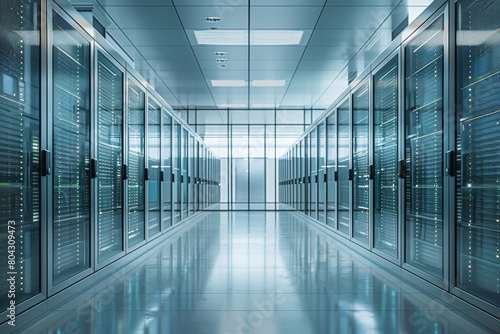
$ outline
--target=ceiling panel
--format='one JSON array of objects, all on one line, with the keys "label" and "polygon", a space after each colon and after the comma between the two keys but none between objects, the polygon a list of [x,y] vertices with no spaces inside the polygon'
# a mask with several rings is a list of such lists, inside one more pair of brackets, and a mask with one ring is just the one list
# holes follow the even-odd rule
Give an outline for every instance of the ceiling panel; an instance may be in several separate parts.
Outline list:
[{"label": "ceiling panel", "polygon": [[120,28],[125,29],[179,29],[181,28],[179,20],[173,6],[107,6],[105,8],[107,12],[113,19]]},{"label": "ceiling panel", "polygon": [[173,60],[186,60],[190,59],[195,60],[195,58],[190,48],[184,45],[182,46],[142,46],[137,50],[142,54],[144,58],[150,61],[155,60],[161,60],[167,62]]},{"label": "ceiling panel", "polygon": [[[177,9],[180,18],[185,29],[191,29],[204,30],[209,29],[212,27],[217,27],[217,29],[247,29],[248,25],[248,7],[224,7],[222,8],[218,6],[193,6],[185,7],[179,6]],[[206,22],[204,19],[208,17],[218,17],[222,18],[222,21],[215,23]]]},{"label": "ceiling panel", "polygon": [[357,30],[361,29],[374,31],[383,22],[390,13],[393,8],[394,7],[384,6],[374,8],[368,7],[347,6],[343,7],[339,6],[333,7],[326,7],[323,13],[322,18],[315,29],[336,29]]},{"label": "ceiling panel", "polygon": [[266,6],[264,7],[252,6],[250,13],[251,13],[251,25],[252,29],[279,29],[290,30],[313,29],[318,19],[323,7],[321,6],[314,6],[316,7],[308,6],[307,7],[301,6],[274,7]]},{"label": "ceiling panel", "polygon": [[125,34],[136,47],[149,46],[189,46],[183,30],[177,30],[141,29],[128,29],[123,31]]},{"label": "ceiling panel", "polygon": [[99,0],[97,2],[99,3],[103,6],[138,6],[142,7],[147,6],[173,6],[173,5],[170,1],[160,0],[141,0],[139,4],[137,0]]}]

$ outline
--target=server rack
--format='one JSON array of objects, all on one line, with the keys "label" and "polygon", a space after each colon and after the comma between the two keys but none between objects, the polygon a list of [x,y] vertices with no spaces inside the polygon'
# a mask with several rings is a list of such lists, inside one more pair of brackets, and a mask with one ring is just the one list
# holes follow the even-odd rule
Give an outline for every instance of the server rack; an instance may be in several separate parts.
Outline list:
[{"label": "server rack", "polygon": [[103,263],[107,263],[124,254],[125,250],[124,243],[124,215],[123,162],[124,144],[123,140],[124,126],[123,118],[124,84],[124,73],[117,63],[109,58],[100,47],[96,49],[97,74],[96,92],[97,128],[97,151],[95,163],[97,167],[97,178],[97,205],[98,213],[95,233],[97,245],[96,269],[100,267]]},{"label": "server rack", "polygon": [[[40,150],[47,149],[45,137],[46,133],[43,125],[45,121],[45,97],[40,96],[41,82],[45,82],[45,75],[40,66],[42,54],[40,47],[43,34],[40,17],[34,15],[42,5],[41,1],[21,0],[22,1],[0,3],[0,32],[2,47],[0,51],[0,74],[2,78],[0,85],[0,117],[2,121],[0,126],[2,154],[0,160],[0,192],[2,199],[0,206],[4,218],[0,224],[3,237],[0,250],[4,257],[0,267],[3,273],[0,285],[2,316],[6,320],[5,311],[9,306],[7,272],[17,272],[16,289],[16,309],[18,313],[24,306],[40,301],[46,293],[44,259],[41,255],[45,249],[44,234],[45,230],[43,188],[40,172],[41,157]],[[16,264],[14,270],[8,262],[10,255],[15,255]],[[16,253],[12,254],[11,246],[15,239]],[[28,33],[30,38],[25,38]]]},{"label": "server rack", "polygon": [[[47,21],[48,67],[47,71],[49,84],[48,99],[49,115],[46,126],[52,130],[48,134],[48,146],[52,154],[52,171],[46,170],[48,195],[46,206],[50,208],[47,213],[48,229],[48,295],[52,294],[90,274],[95,266],[94,257],[94,247],[93,225],[97,218],[94,213],[96,186],[95,178],[98,167],[91,158],[95,156],[96,128],[96,120],[91,111],[93,103],[91,77],[95,78],[94,63],[94,49],[90,37],[63,12],[47,4]],[[75,160],[75,153],[79,154],[79,158]],[[50,159],[50,154],[45,157]]]},{"label": "server rack", "polygon": [[452,121],[455,125],[455,132],[451,134],[450,139],[453,144],[445,160],[454,161],[446,166],[446,174],[453,182],[450,188],[450,197],[453,216],[452,231],[455,254],[449,274],[453,278],[454,292],[463,298],[480,306],[492,313],[500,307],[500,285],[498,281],[500,270],[500,174],[498,153],[500,148],[500,136],[498,130],[500,122],[500,67],[499,56],[500,46],[495,32],[499,29],[497,17],[500,12],[500,3],[496,1],[490,3],[460,0],[453,3],[452,47],[451,51],[455,56],[455,63],[453,67],[456,75],[451,82],[456,82],[456,86],[452,88],[451,100],[455,105]]},{"label": "server rack", "polygon": [[398,170],[401,164],[399,152],[399,140],[398,129],[400,129],[400,105],[399,101],[400,79],[400,52],[390,56],[388,60],[380,66],[373,75],[373,157],[374,161],[373,212],[373,251],[383,256],[387,256],[393,261],[399,258],[399,215],[398,210],[400,183],[403,170]]},{"label": "server rack", "polygon": [[445,38],[444,29],[445,19],[443,13],[419,29],[413,37],[404,44],[405,60],[404,80],[405,87],[405,165],[405,235],[406,239],[404,265],[409,270],[420,274],[441,285],[444,279],[445,243],[443,195],[444,126],[443,119],[445,107],[444,102],[444,52]]},{"label": "server rack", "polygon": [[352,238],[365,246],[369,246],[370,235],[369,235],[370,191],[370,180],[373,176],[371,170],[369,153],[370,141],[370,86],[369,82],[366,78],[365,81],[359,84],[355,91],[351,94],[352,107],[350,132],[351,130],[351,163],[352,165],[349,177],[351,181],[352,203],[352,218],[351,222]]},{"label": "server rack", "polygon": [[331,227],[332,229],[337,230],[337,182],[338,180],[337,163],[337,111],[335,108],[332,113],[327,117],[326,122],[327,126],[326,130],[327,142],[326,141],[327,148],[327,161],[326,163],[327,167],[326,172],[327,178],[326,211],[326,225]]},{"label": "server rack", "polygon": [[161,158],[162,156],[161,172],[160,176],[163,190],[162,195],[163,200],[162,224],[162,231],[165,231],[173,225],[173,207],[172,203],[173,197],[173,186],[172,177],[173,173],[172,171],[173,151],[172,147],[173,143],[172,136],[172,125],[173,127],[172,117],[167,112],[165,108],[162,108],[162,133]]},{"label": "server rack", "polygon": [[145,166],[145,133],[146,129],[145,122],[146,95],[144,91],[136,81],[128,77],[127,106],[127,123],[128,153],[126,157],[126,167],[124,170],[124,177],[127,181],[127,186],[128,192],[126,197],[128,200],[127,213],[128,211],[128,232],[127,249],[132,249],[144,243],[146,239],[145,208],[146,195],[145,190],[145,182],[144,173],[136,173],[137,170],[144,170]]},{"label": "server rack", "polygon": [[351,194],[350,185],[352,177],[351,175],[350,150],[349,130],[350,126],[350,100],[349,98],[344,101],[341,104],[337,109],[337,164],[338,177],[337,188],[338,201],[337,202],[337,214],[338,220],[337,227],[340,232],[350,237],[351,220],[350,217],[350,210]]}]

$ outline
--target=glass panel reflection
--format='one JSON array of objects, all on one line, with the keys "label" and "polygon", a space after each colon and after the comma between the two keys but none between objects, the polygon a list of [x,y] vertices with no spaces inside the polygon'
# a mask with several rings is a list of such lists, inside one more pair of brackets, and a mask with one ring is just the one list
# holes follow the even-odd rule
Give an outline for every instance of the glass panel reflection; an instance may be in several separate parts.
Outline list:
[{"label": "glass panel reflection", "polygon": [[398,74],[398,60],[397,55],[379,71],[374,76],[374,146],[375,166],[374,197],[374,247],[392,256],[397,258],[397,250],[398,190],[397,164],[398,158]]},{"label": "glass panel reflection", "polygon": [[165,109],[163,109],[162,131],[162,150],[161,154],[162,158],[162,169],[164,174],[163,189],[163,229],[170,227],[172,224],[172,147],[171,149],[172,141],[172,119]]},{"label": "glass panel reflection", "polygon": [[154,236],[160,232],[161,210],[160,164],[161,144],[160,145],[161,113],[161,107],[154,101],[150,99],[148,103],[148,172],[149,176],[148,183],[148,237]]},{"label": "glass panel reflection", "polygon": [[145,167],[145,93],[133,82],[129,80],[128,93],[128,164],[129,168],[128,189],[128,246],[131,247],[144,240],[145,240],[145,181],[143,171]]},{"label": "glass panel reflection", "polygon": [[500,307],[499,275],[500,271],[500,160],[498,156],[500,149],[500,42],[498,38],[500,7],[499,0],[489,3],[467,0],[460,0],[457,4],[457,88],[457,108],[456,123],[458,169],[456,174],[457,274],[457,287]]},{"label": "glass panel reflection", "polygon": [[74,275],[90,268],[90,122],[90,44],[71,26],[54,12],[53,21],[53,100],[54,104],[53,131],[54,166],[53,185],[53,283],[57,284]]},{"label": "glass panel reflection", "polygon": [[99,53],[98,62],[98,157],[99,164],[98,171],[98,224],[97,228],[98,240],[98,263],[122,251],[123,247],[123,193],[122,172],[123,158],[122,154],[123,116],[123,73],[101,53]]},{"label": "glass panel reflection", "polygon": [[338,230],[344,234],[349,235],[350,223],[349,215],[350,203],[350,198],[349,189],[350,185],[349,176],[349,167],[350,169],[349,161],[350,157],[349,134],[349,100],[347,100],[337,109],[338,117],[338,136],[337,140],[338,172],[338,180],[337,184],[338,188]]},{"label": "glass panel reflection", "polygon": [[352,143],[353,155],[353,237],[367,245],[369,241],[369,231],[368,227],[369,223],[369,87],[367,82],[361,86],[353,95]]},{"label": "glass panel reflection", "polygon": [[180,124],[174,121],[173,130],[173,134],[172,157],[173,161],[172,168],[172,173],[174,182],[173,189],[173,207],[174,217],[173,224],[178,223],[181,219],[181,198],[180,167],[181,141],[181,128]]},{"label": "glass panel reflection", "polygon": [[440,17],[414,39],[410,43],[406,48],[406,78],[405,106],[406,144],[405,148],[406,162],[405,195],[406,244],[406,255],[405,262],[439,278],[443,278],[443,95],[443,84],[444,18]]},{"label": "glass panel reflection", "polygon": [[326,170],[326,138],[324,121],[318,125],[318,189],[318,220],[325,223],[325,180],[324,178]]},{"label": "glass panel reflection", "polygon": [[[40,202],[41,198],[39,166],[40,134],[40,18],[36,14],[40,7],[40,1],[20,0],[18,1],[0,1],[0,136],[0,208],[3,218],[0,222],[1,239],[0,248],[2,259],[0,266],[1,273],[0,290],[0,306],[3,312],[9,306],[7,272],[13,271],[17,272],[15,301],[17,305],[40,292]],[[16,263],[15,270],[10,270],[8,264],[9,244],[16,240],[15,248]],[[8,220],[16,223],[8,224]]]},{"label": "glass panel reflection", "polygon": [[333,228],[336,228],[336,223],[337,219],[336,214],[337,189],[336,173],[337,153],[336,126],[336,108],[327,119],[327,219],[326,223]]}]

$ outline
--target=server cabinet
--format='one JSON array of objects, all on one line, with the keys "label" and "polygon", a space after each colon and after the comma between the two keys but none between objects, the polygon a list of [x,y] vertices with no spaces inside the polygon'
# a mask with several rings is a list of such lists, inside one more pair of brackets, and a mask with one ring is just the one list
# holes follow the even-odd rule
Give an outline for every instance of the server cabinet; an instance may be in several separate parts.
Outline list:
[{"label": "server cabinet", "polygon": [[161,157],[162,161],[161,168],[161,174],[160,176],[162,188],[162,232],[172,226],[173,217],[172,206],[172,140],[172,117],[167,113],[166,109],[162,108],[162,126]]},{"label": "server cabinet", "polygon": [[301,211],[305,213],[306,213],[307,203],[307,198],[306,177],[306,158],[305,139],[300,140],[300,165],[301,175],[300,179],[301,203]]},{"label": "server cabinet", "polygon": [[182,146],[181,154],[181,175],[182,193],[181,191],[182,197],[182,220],[188,217],[188,182],[187,178],[188,174],[188,157],[189,153],[188,146],[189,146],[188,139],[188,134],[186,130],[182,127],[182,140],[181,148]]},{"label": "server cabinet", "polygon": [[190,134],[189,135],[189,159],[188,176],[188,180],[187,180],[189,187],[189,212],[190,214],[194,213],[195,204],[194,199],[195,192],[194,191],[194,173],[195,145],[195,141],[194,137]]},{"label": "server cabinet", "polygon": [[309,159],[310,163],[310,174],[309,172],[310,180],[310,199],[311,203],[310,210],[310,216],[315,219],[317,219],[318,197],[318,158],[317,127],[311,131],[309,136],[310,150],[309,149],[310,155]]},{"label": "server cabinet", "polygon": [[[456,173],[452,170],[453,166],[445,166],[449,176],[455,176],[455,187],[456,211],[455,235],[456,249],[456,285],[460,290],[477,297],[497,307],[496,312],[500,306],[500,162],[498,154],[500,150],[500,43],[498,37],[500,6],[498,1],[487,2],[481,1],[461,0],[456,3],[456,135]],[[451,151],[447,159],[452,158]]]},{"label": "server cabinet", "polygon": [[317,152],[318,160],[318,164],[317,162],[318,170],[317,176],[318,198],[318,213],[317,218],[321,223],[326,223],[326,210],[325,206],[326,194],[326,136],[325,123],[323,120],[318,126],[317,131],[318,141],[317,139],[318,153]]},{"label": "server cabinet", "polygon": [[300,168],[299,159],[299,148],[296,144],[293,149],[293,159],[294,173],[292,181],[293,185],[293,206],[295,210],[299,210],[300,194],[300,192],[298,180],[300,176],[299,172]]},{"label": "server cabinet", "polygon": [[405,160],[406,164],[405,187],[405,233],[406,241],[405,262],[413,267],[418,269],[439,279],[443,279],[443,171],[443,102],[444,88],[443,84],[444,66],[444,16],[440,17],[427,27],[423,28],[405,47]]},{"label": "server cabinet", "polygon": [[351,130],[352,136],[352,191],[353,195],[352,200],[352,238],[358,241],[365,245],[369,245],[369,220],[370,206],[369,202],[370,196],[370,170],[369,141],[370,135],[369,124],[370,98],[369,81],[364,81],[356,90],[352,95],[352,126]]},{"label": "server cabinet", "polygon": [[306,191],[305,198],[305,213],[310,216],[311,214],[310,209],[311,211],[311,189],[310,185],[311,181],[310,174],[310,135],[307,135],[304,139],[304,149],[305,157],[304,155],[305,164],[305,168],[304,173],[305,177],[304,182]]},{"label": "server cabinet", "polygon": [[144,241],[146,237],[145,228],[145,203],[146,199],[145,192],[145,180],[143,171],[145,167],[145,92],[133,81],[129,79],[128,84],[128,161],[124,176],[128,181],[127,185],[128,189],[128,247],[129,249]]},{"label": "server cabinet", "polygon": [[399,80],[399,55],[396,55],[374,74],[373,80],[374,122],[374,165],[375,169],[374,192],[374,211],[373,215],[374,225],[374,248],[394,258],[398,258],[398,193],[398,144]]},{"label": "server cabinet", "polygon": [[97,79],[97,115],[98,119],[97,144],[98,170],[97,176],[98,182],[98,203],[97,246],[97,265],[102,262],[121,253],[124,249],[123,240],[123,206],[124,202],[123,187],[123,79],[123,72],[102,52],[98,50]]},{"label": "server cabinet", "polygon": [[173,142],[172,147],[172,171],[173,193],[173,216],[174,218],[173,223],[175,224],[181,221],[181,173],[180,169],[181,153],[181,127],[179,123],[173,120],[173,134],[172,138]]},{"label": "server cabinet", "polygon": [[337,204],[338,230],[342,233],[348,236],[350,235],[350,206],[351,202],[350,183],[352,178],[350,166],[350,145],[349,134],[350,100],[346,99],[337,109],[337,121],[338,119],[337,132],[338,135],[337,140],[338,174],[337,190],[338,198]]},{"label": "server cabinet", "polygon": [[148,206],[148,239],[160,233],[161,225],[161,189],[160,182],[161,140],[161,105],[151,98],[148,98],[147,118],[148,122],[147,133],[147,165],[146,176],[148,187],[148,196],[147,200]]},{"label": "server cabinet", "polygon": [[[41,266],[42,243],[41,234],[42,230],[41,219],[42,215],[41,200],[40,149],[46,145],[41,136],[40,84],[41,80],[40,59],[40,17],[35,15],[40,8],[40,1],[21,0],[13,2],[4,1],[0,3],[0,74],[0,120],[0,192],[1,200],[0,207],[3,217],[0,223],[2,238],[0,249],[2,255],[0,291],[1,295],[0,304],[2,317],[9,304],[8,292],[10,286],[5,278],[8,272],[17,271],[17,278],[15,287],[16,295],[16,309],[20,313],[22,303],[42,292],[41,272],[45,269]],[[14,269],[10,268],[9,261],[14,243],[16,264]],[[88,101],[83,100],[83,113],[88,112]],[[86,85],[81,88],[88,92],[88,75]],[[83,146],[81,154],[88,154]],[[68,117],[74,110],[68,110]],[[59,132],[63,130],[58,123]],[[62,83],[62,76],[57,83]],[[86,138],[83,133],[82,140]]]},{"label": "server cabinet", "polygon": [[52,19],[49,23],[52,42],[52,72],[52,131],[53,171],[51,180],[52,184],[52,223],[49,241],[49,285],[52,293],[60,288],[53,288],[64,281],[66,285],[91,271],[91,177],[96,176],[96,165],[91,169],[91,129],[90,72],[91,64],[90,43],[79,30],[71,25],[56,12],[52,12]]},{"label": "server cabinet", "polygon": [[337,230],[337,183],[338,177],[337,166],[337,124],[336,120],[337,110],[334,109],[327,119],[326,135],[327,137],[327,160],[326,164],[327,184],[326,224],[332,228]]}]

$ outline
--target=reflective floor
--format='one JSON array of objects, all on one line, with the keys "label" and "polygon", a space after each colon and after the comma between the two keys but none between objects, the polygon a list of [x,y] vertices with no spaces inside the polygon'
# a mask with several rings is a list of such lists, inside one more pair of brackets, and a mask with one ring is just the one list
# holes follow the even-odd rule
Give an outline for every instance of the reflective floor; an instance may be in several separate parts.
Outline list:
[{"label": "reflective floor", "polygon": [[202,215],[176,236],[68,302],[53,308],[45,317],[20,331],[27,333],[173,333],[177,334],[206,333],[214,334],[285,333],[289,334],[332,333],[484,333],[491,332],[438,298],[431,296],[404,282],[396,276],[369,262],[289,212],[215,212]]}]

